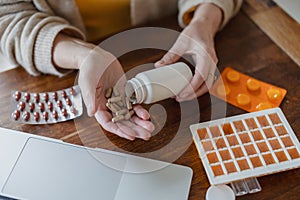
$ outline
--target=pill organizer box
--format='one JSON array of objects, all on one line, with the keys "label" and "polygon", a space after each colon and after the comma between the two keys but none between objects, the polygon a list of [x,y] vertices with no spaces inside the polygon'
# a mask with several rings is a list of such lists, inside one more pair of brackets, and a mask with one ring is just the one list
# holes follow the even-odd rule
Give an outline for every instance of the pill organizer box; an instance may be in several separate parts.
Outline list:
[{"label": "pill organizer box", "polygon": [[271,174],[300,167],[300,147],[299,142],[293,131],[280,108],[274,108],[221,119],[192,125],[190,127],[193,137],[194,142],[196,146],[211,185],[230,183],[239,180]]},{"label": "pill organizer box", "polygon": [[275,86],[259,80],[253,78],[229,67],[226,67],[211,89],[209,93],[231,104],[249,112],[252,112],[272,108],[279,107],[287,92],[285,89]]},{"label": "pill organizer box", "polygon": [[83,112],[82,99],[80,89],[78,85],[72,87],[56,91],[48,92],[36,93],[32,93],[17,91],[11,91],[11,120],[15,122],[27,124],[48,124],[61,122],[69,120],[81,116]]}]

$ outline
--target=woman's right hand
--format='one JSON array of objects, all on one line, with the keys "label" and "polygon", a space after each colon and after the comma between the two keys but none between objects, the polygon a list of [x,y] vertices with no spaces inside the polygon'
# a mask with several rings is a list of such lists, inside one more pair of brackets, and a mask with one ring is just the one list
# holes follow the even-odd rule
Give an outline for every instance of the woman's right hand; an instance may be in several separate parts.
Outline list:
[{"label": "woman's right hand", "polygon": [[[83,99],[89,116],[95,116],[99,124],[106,130],[119,136],[133,141],[136,138],[147,140],[151,137],[151,133],[155,128],[152,122],[150,122],[150,116],[148,112],[139,105],[133,108],[136,114],[131,120],[112,123],[112,115],[106,106],[107,99],[105,97],[106,89],[116,87],[121,88],[125,85],[126,77],[121,65],[115,56],[108,52],[94,45],[62,35],[60,39],[63,41],[57,41],[54,50],[54,60],[56,65],[71,69],[79,69],[79,85],[81,89]],[[66,55],[66,52],[71,55]]]}]

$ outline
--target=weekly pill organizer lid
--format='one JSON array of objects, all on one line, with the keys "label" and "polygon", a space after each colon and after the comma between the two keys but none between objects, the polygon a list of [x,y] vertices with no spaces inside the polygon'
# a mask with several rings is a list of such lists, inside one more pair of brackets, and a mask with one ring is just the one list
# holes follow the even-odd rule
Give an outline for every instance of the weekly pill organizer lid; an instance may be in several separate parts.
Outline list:
[{"label": "weekly pill organizer lid", "polygon": [[[106,199],[153,199],[175,199],[180,200],[187,199],[192,177],[192,170],[188,167],[163,162],[101,149],[92,149],[76,145],[65,143],[59,140],[27,134],[22,132],[0,128],[0,195],[18,199],[28,199],[33,200],[38,199],[97,199],[101,198]],[[127,173],[113,168],[95,158],[107,159],[125,169],[130,168],[143,170],[146,167],[164,166],[159,169],[142,173]]]},{"label": "weekly pill organizer lid", "polygon": [[212,121],[191,125],[190,129],[193,135],[193,138],[211,185],[224,184],[247,178],[261,176],[300,167],[300,146],[297,138],[280,108],[274,108],[267,110],[259,111]]}]

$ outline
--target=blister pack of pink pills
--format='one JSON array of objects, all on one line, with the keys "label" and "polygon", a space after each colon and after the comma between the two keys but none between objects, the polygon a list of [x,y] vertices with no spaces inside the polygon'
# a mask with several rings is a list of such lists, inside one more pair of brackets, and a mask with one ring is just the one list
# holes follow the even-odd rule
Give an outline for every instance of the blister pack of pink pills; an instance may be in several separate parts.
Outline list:
[{"label": "blister pack of pink pills", "polygon": [[79,86],[74,86],[66,89],[50,92],[36,93],[32,93],[17,91],[12,91],[11,96],[11,120],[15,122],[23,123],[28,124],[48,124],[61,122],[73,119],[80,116],[83,112],[82,99],[80,90]]}]

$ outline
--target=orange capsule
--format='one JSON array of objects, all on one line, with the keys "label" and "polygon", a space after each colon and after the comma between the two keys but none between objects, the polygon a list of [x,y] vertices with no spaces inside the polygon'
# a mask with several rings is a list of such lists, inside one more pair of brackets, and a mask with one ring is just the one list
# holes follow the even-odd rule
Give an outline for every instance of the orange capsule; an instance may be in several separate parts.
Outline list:
[{"label": "orange capsule", "polygon": [[246,83],[248,90],[252,91],[255,92],[253,91],[258,91],[260,88],[261,87],[259,81],[258,81],[254,79],[250,78],[251,79],[248,79]]},{"label": "orange capsule", "polygon": [[237,99],[237,103],[242,106],[246,106],[246,105],[250,104],[251,100],[249,96],[249,95],[241,93],[242,94],[238,94]]},{"label": "orange capsule", "polygon": [[226,96],[228,96],[229,95],[231,91],[229,87],[225,85],[219,85],[217,88],[217,94],[223,97]]},{"label": "orange capsule", "polygon": [[226,74],[226,78],[231,82],[238,82],[240,79],[240,74],[238,72],[234,71],[230,70],[232,71],[230,71]]},{"label": "orange capsule", "polygon": [[267,91],[267,95],[270,101],[276,101],[281,99],[282,98],[282,94],[280,90],[275,88],[271,88]]},{"label": "orange capsule", "polygon": [[260,111],[260,110],[264,110],[269,109],[273,107],[270,103],[266,102],[263,102],[259,103],[256,107],[256,109]]}]

